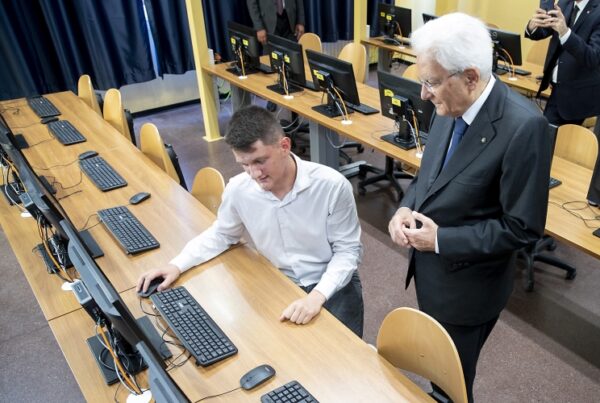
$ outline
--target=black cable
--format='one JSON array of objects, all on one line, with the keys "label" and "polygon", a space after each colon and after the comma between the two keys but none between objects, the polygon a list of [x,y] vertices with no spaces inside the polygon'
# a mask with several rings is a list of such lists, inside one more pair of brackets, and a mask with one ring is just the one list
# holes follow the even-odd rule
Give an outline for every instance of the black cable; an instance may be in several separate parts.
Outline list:
[{"label": "black cable", "polygon": [[[600,227],[597,225],[590,225],[588,222],[598,221],[600,224],[600,219],[595,213],[586,201],[568,201],[561,204],[557,203],[553,201],[549,201],[548,204],[552,204],[566,211],[577,218],[578,218],[585,224],[587,228],[594,229]],[[586,218],[577,212],[583,210],[587,210],[591,212],[594,218]],[[581,207],[569,207],[573,204],[581,204]]]},{"label": "black cable", "polygon": [[99,215],[96,213],[92,213],[86,220],[83,227],[79,231],[81,232],[92,228],[103,222],[100,220],[95,224],[94,224],[89,227],[87,227],[87,223],[88,224],[90,219],[94,216],[95,216]]},{"label": "black cable", "polygon": [[56,168],[60,168],[69,166],[79,161],[79,159],[77,159],[65,164],[59,164],[48,167],[43,167],[31,166],[36,170],[50,170]]},{"label": "black cable", "polygon": [[219,394],[207,396],[198,400],[193,403],[195,403],[212,398],[219,397],[241,389],[241,386],[236,387],[236,388]]}]

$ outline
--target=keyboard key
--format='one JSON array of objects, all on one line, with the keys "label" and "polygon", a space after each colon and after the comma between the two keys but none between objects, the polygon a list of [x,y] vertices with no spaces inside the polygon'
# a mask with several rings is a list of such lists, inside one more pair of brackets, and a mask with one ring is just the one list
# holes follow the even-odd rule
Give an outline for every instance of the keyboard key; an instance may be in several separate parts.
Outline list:
[{"label": "keyboard key", "polygon": [[185,288],[177,287],[151,295],[151,300],[156,308],[183,345],[195,357],[197,365],[205,367],[222,360],[237,353],[237,348],[207,313]]},{"label": "keyboard key", "polygon": [[129,254],[133,254],[157,248],[161,245],[158,242],[130,211],[124,206],[119,206],[97,211],[98,215],[105,226],[125,251]]},{"label": "keyboard key", "polygon": [[261,403],[266,403],[319,403],[298,381],[292,381],[262,396],[261,397]]}]

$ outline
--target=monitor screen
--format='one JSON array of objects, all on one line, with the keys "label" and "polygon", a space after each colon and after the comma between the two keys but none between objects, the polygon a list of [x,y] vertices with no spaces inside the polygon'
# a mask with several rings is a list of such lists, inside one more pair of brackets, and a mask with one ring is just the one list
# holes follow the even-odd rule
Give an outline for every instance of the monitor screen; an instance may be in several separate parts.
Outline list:
[{"label": "monitor screen", "polygon": [[[90,306],[83,306],[97,324],[101,323],[105,324],[112,342],[116,354],[120,357],[122,364],[126,366],[126,372],[135,373],[144,368],[144,364],[134,346],[141,342],[147,343],[150,352],[158,362],[164,362],[158,347],[164,344],[147,317],[143,317],[140,321],[136,320],[86,248],[73,225],[67,220],[62,220],[60,224],[64,233],[68,235],[68,255],[91,298]],[[95,335],[87,341],[95,356],[103,360],[99,364],[108,383],[112,383],[117,381],[114,363],[99,340]],[[171,356],[165,346],[163,356]]]},{"label": "monitor screen", "polygon": [[[333,105],[333,99],[339,94],[343,101],[358,105],[360,102],[354,74],[352,64],[331,56],[318,52],[307,49],[306,53],[311,73],[316,89],[328,93],[328,104],[312,108],[331,117],[340,116],[340,112],[338,106]],[[332,90],[334,87],[336,91]]]},{"label": "monitor screen", "polygon": [[411,132],[410,125],[415,126],[415,119],[419,130],[419,135],[422,137],[428,133],[431,119],[435,110],[434,106],[430,101],[421,99],[421,83],[411,80],[382,71],[378,71],[379,90],[382,115],[395,120],[399,123],[399,130],[392,135],[384,136],[385,140],[406,149],[415,147],[415,143],[413,135]]},{"label": "monitor screen", "polygon": [[241,63],[240,52],[241,52],[244,63],[244,72],[248,74],[257,72],[260,65],[260,57],[262,48],[257,38],[255,30],[251,28],[235,22],[229,21],[227,24],[229,38],[233,53],[236,59],[236,67],[240,70],[235,74],[241,74],[242,62]]},{"label": "monitor screen", "polygon": [[303,50],[301,45],[293,41],[274,35],[269,34],[267,42],[271,66],[273,71],[279,71],[284,63],[286,74],[286,78],[290,83],[305,87],[306,85]]},{"label": "monitor screen", "polygon": [[396,35],[407,38],[409,37],[412,31],[411,10],[406,8],[396,6],[383,3],[378,3],[378,12],[379,32],[386,37],[392,38]]},{"label": "monitor screen", "polygon": [[[520,34],[510,32],[492,28],[488,28],[490,32],[490,35],[494,44],[495,52],[493,53],[497,53],[497,58],[503,60],[508,64],[518,65],[522,65],[521,46],[521,39]],[[510,58],[506,55],[510,55]]]}]

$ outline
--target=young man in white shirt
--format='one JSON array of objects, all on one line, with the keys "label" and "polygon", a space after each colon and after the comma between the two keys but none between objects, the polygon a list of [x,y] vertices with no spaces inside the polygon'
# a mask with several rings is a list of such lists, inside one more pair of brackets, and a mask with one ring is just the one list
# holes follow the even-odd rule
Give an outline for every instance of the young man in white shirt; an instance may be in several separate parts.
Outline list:
[{"label": "young man in white shirt", "polygon": [[216,220],[212,226],[189,242],[180,253],[167,266],[149,271],[140,277],[137,288],[145,290],[153,278],[160,277],[165,278],[157,290],[163,290],[172,284],[183,271],[215,257],[239,241],[245,229],[259,252],[293,281],[307,292],[307,296],[292,302],[282,313],[278,320],[288,320],[297,324],[307,324],[318,314],[323,306],[361,338],[363,327],[363,312],[362,289],[357,270],[362,255],[361,232],[351,185],[340,173],[326,166],[301,160],[291,153],[291,142],[271,113],[261,107],[251,106],[234,113],[224,140],[231,146],[236,161],[243,166],[245,172],[233,177],[226,186]]}]

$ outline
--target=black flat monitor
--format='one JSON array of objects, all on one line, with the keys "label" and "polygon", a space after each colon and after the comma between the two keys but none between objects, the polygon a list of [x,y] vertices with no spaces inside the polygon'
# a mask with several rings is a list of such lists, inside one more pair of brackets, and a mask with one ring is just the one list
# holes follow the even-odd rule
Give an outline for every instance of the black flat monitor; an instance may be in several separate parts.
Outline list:
[{"label": "black flat monitor", "polygon": [[412,31],[411,10],[406,8],[396,6],[383,3],[378,3],[378,14],[379,30],[380,34],[384,36],[384,43],[399,45],[400,43],[396,36],[404,38],[408,38]]},{"label": "black flat monitor", "polygon": [[[312,77],[316,89],[327,93],[327,103],[313,107],[312,109],[329,117],[335,117],[343,115],[344,106],[340,104],[339,99],[340,95],[344,102],[359,105],[360,101],[357,88],[354,74],[352,64],[331,56],[318,52],[307,49],[306,54]],[[347,113],[352,113],[351,109],[347,108]]]},{"label": "black flat monitor", "polygon": [[431,14],[426,13],[422,13],[423,23],[425,24],[430,21],[438,18],[438,16]]},{"label": "black flat monitor", "polygon": [[268,88],[280,94],[285,95],[290,93],[302,91],[302,87],[306,86],[304,59],[302,47],[299,43],[274,35],[268,34],[267,40],[271,69],[279,74],[279,82],[274,85],[268,86]]},{"label": "black flat monitor", "polygon": [[411,130],[411,126],[416,130],[414,121],[418,125],[419,137],[423,143],[426,139],[430,124],[431,119],[435,109],[434,105],[430,101],[421,99],[421,83],[411,80],[382,71],[377,71],[378,77],[381,108],[382,115],[387,117],[396,121],[398,125],[398,131],[382,137],[384,140],[404,149],[410,149],[416,147],[415,136]]},{"label": "black flat monitor", "polygon": [[488,28],[494,46],[493,59],[493,70],[498,74],[503,74],[502,71],[497,69],[499,59],[500,60],[504,60],[507,65],[522,65],[521,44],[521,39],[520,34],[515,33],[493,28]]},{"label": "black flat monitor", "polygon": [[[108,279],[87,250],[77,231],[68,220],[62,220],[60,225],[69,238],[68,247],[68,255],[78,273],[84,287],[76,290],[76,297],[97,325],[105,326],[108,332],[107,336],[111,342],[113,350],[120,360],[126,372],[133,375],[147,366],[134,346],[143,341],[156,361],[163,364],[163,359],[172,356],[147,316],[143,316],[140,320],[136,320]],[[118,381],[115,364],[109,351],[105,348],[102,336],[98,333],[87,340],[88,345],[107,383],[111,384]]]},{"label": "black flat monitor", "polygon": [[158,403],[171,403],[190,402],[185,395],[172,379],[166,371],[162,360],[157,360],[152,348],[150,348],[145,342],[141,341],[135,346],[148,367],[148,382],[153,399]]},{"label": "black flat monitor", "polygon": [[235,59],[234,65],[228,71],[239,76],[243,76],[258,72],[260,67],[260,57],[262,50],[260,43],[257,38],[256,33],[254,29],[232,21],[228,21],[227,26],[229,39]]}]

